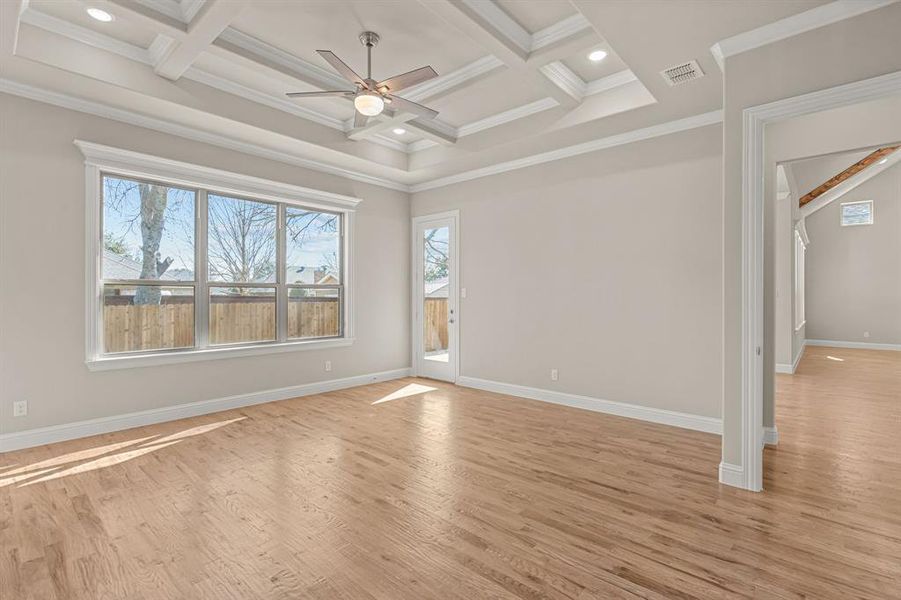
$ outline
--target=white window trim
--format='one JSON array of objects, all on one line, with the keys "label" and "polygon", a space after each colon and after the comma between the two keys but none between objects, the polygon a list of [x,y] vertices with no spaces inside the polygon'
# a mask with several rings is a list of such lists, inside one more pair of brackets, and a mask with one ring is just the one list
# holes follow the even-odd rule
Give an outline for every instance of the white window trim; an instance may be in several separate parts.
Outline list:
[{"label": "white window trim", "polygon": [[794,230],[794,257],[795,261],[794,268],[794,317],[795,325],[794,330],[797,332],[806,325],[806,300],[805,296],[806,274],[806,250],[808,243],[806,233],[806,229],[802,221],[798,224]]},{"label": "white window trim", "polygon": [[[857,201],[841,203],[839,212],[840,218],[840,226],[847,227],[870,225],[874,224],[874,204],[873,200],[864,200],[862,201]],[[844,206],[861,205],[862,203],[870,206],[869,215],[869,221],[862,223],[844,223]]]},{"label": "white window trim", "polygon": [[[177,363],[349,346],[354,343],[354,279],[353,240],[355,209],[361,199],[220,170],[84,141],[74,140],[85,157],[85,292],[85,362],[89,370],[95,371],[160,365]],[[171,350],[104,356],[102,352],[102,297],[101,266],[102,247],[100,184],[102,171],[194,188],[212,189],[219,193],[337,212],[343,214],[344,292],[343,337],[334,338],[272,342],[249,345],[181,350]]]}]

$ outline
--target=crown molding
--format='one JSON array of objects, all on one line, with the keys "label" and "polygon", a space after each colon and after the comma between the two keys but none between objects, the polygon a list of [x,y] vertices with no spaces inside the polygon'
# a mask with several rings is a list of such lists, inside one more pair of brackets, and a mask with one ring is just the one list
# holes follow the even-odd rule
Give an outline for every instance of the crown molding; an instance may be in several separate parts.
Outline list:
[{"label": "crown molding", "polygon": [[152,65],[153,61],[150,53],[147,49],[117,39],[107,35],[53,16],[30,7],[26,7],[19,17],[20,22],[52,32],[96,48],[104,50],[144,64]]},{"label": "crown molding", "polygon": [[723,119],[722,109],[701,114],[586,142],[480,168],[410,186],[410,191],[415,193],[533,166],[600,150],[667,135],[692,129],[721,123]]},{"label": "crown molding", "polygon": [[[291,154],[202,130],[58,92],[51,91],[0,77],[0,92],[9,94],[157,131],[275,161],[302,167],[351,180],[405,192],[418,192],[476,179],[588,153],[722,122],[722,111],[718,110],[622,133],[468,171],[411,185]],[[422,140],[408,145],[417,146],[429,140]]]},{"label": "crown molding", "polygon": [[183,16],[183,20],[187,23],[191,22],[203,6],[206,0],[182,0],[180,4]]},{"label": "crown molding", "polygon": [[352,85],[342,78],[325,69],[299,58],[296,56],[233,28],[228,26],[213,44],[219,46],[223,44],[230,45],[253,55],[258,59],[262,59],[263,65],[267,61],[271,64],[277,64],[287,69],[299,78],[324,89],[332,89],[353,91]]},{"label": "crown molding", "polygon": [[559,104],[554,98],[547,97],[530,103],[460,126],[457,130],[457,136],[461,137],[469,135],[510,122],[559,106]]},{"label": "crown molding", "polygon": [[720,69],[724,71],[726,58],[791,37],[893,4],[899,0],[836,0],[832,2],[731,37],[714,44],[710,50]]},{"label": "crown molding", "polygon": [[616,88],[638,80],[634,73],[628,69],[588,82],[584,81],[561,61],[554,61],[540,68],[541,73],[575,99],[581,101],[586,97]]},{"label": "crown molding", "polygon": [[575,35],[586,29],[591,28],[591,24],[581,13],[577,13],[532,34],[530,48],[533,52],[537,50],[556,43]]},{"label": "crown molding", "polygon": [[44,89],[0,77],[0,92],[6,93],[85,113],[157,131],[275,161],[297,166],[359,182],[401,191],[409,191],[409,186],[396,181],[287,153],[189,126],[172,122],[70,95]]},{"label": "crown molding", "polygon": [[585,97],[590,96],[622,86],[639,80],[631,70],[627,69],[586,83],[584,93]]},{"label": "crown molding", "polygon": [[533,40],[532,35],[511,17],[495,2],[480,0],[460,0],[462,4],[496,30],[519,49],[521,54],[525,56],[531,51]]},{"label": "crown molding", "polygon": [[403,91],[403,97],[411,101],[422,102],[428,99],[451,91],[474,79],[491,73],[498,69],[505,67],[504,63],[493,55],[489,55],[478,59],[450,73],[432,79],[407,89]]},{"label": "crown molding", "polygon": [[[183,4],[177,0],[133,0],[138,4],[180,22],[187,23],[192,19],[187,18]],[[205,0],[197,0],[193,3],[198,5],[194,10],[194,15],[203,4]]]}]

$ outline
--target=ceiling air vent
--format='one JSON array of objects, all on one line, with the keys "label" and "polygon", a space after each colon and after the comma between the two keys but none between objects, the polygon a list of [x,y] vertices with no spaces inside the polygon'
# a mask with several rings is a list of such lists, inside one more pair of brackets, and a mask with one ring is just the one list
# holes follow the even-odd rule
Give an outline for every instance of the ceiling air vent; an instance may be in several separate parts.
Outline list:
[{"label": "ceiling air vent", "polygon": [[668,84],[671,86],[679,85],[704,76],[704,73],[701,69],[697,61],[693,60],[682,64],[676,65],[661,71],[661,74]]}]

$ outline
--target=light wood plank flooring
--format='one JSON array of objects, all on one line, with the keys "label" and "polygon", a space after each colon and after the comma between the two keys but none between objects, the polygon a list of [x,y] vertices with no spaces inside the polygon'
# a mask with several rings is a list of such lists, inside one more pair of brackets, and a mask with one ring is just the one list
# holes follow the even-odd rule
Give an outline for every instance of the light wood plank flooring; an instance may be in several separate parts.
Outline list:
[{"label": "light wood plank flooring", "polygon": [[766,493],[754,494],[719,485],[716,480],[719,437],[415,379],[405,379],[0,455],[0,596],[4,599],[314,599],[647,598],[901,599],[901,353],[809,348],[796,376],[779,376],[778,418],[781,446],[766,451]]}]

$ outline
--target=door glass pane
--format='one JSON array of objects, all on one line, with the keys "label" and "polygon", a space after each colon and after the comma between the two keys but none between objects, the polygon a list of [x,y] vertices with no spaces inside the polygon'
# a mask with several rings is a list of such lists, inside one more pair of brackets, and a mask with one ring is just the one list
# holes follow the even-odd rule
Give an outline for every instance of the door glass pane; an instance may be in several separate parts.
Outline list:
[{"label": "door glass pane", "polygon": [[424,358],[431,361],[448,362],[448,323],[449,273],[448,269],[449,227],[424,229],[423,242],[423,268],[424,296],[423,317],[423,338]]},{"label": "door glass pane", "polygon": [[276,283],[276,254],[277,206],[270,203],[225,197],[210,193],[208,197],[208,235],[209,281],[240,283]]},{"label": "door glass pane", "polygon": [[335,337],[340,335],[340,301],[338,288],[288,288],[288,306],[287,325],[289,338],[302,338]]},{"label": "door glass pane", "polygon": [[211,344],[226,344],[248,342],[273,341],[276,337],[276,299],[275,288],[237,287],[210,287],[210,323],[209,338]]},{"label": "door glass pane", "polygon": [[286,223],[286,271],[285,283],[290,284],[319,285],[341,285],[341,265],[340,236],[341,216],[334,213],[318,212],[296,207],[288,206],[285,213]]},{"label": "door glass pane", "polygon": [[103,295],[103,337],[105,353],[131,352],[192,347],[194,343],[194,287],[167,287],[155,285],[125,286],[105,285]]},{"label": "door glass pane", "polygon": [[103,175],[103,240],[102,277],[108,280],[159,280],[194,281],[194,270],[195,192],[161,184],[136,181],[108,175]]}]

